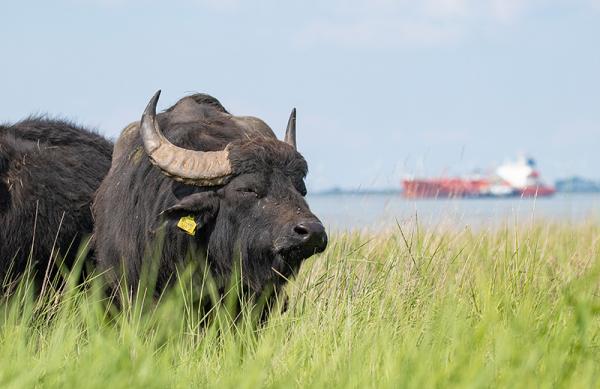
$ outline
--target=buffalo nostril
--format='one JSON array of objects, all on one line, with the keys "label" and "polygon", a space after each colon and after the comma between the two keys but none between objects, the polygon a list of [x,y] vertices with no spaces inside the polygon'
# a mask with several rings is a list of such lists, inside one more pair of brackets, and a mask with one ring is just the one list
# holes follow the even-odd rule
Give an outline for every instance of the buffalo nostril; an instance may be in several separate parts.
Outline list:
[{"label": "buffalo nostril", "polygon": [[327,247],[327,235],[323,225],[319,222],[309,221],[311,222],[303,222],[298,224],[293,227],[293,231],[303,247],[314,252],[321,252]]},{"label": "buffalo nostril", "polygon": [[309,235],[310,233],[309,229],[304,225],[303,224],[299,224],[294,227],[294,232],[298,234],[298,235],[305,236]]}]

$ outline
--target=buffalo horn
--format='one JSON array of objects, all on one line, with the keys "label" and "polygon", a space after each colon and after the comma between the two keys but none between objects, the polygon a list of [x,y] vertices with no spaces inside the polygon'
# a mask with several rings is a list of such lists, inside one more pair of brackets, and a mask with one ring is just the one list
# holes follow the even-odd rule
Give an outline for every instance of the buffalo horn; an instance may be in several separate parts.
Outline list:
[{"label": "buffalo horn", "polygon": [[204,186],[220,185],[226,182],[227,178],[231,175],[232,169],[229,159],[229,152],[227,148],[222,151],[211,151],[207,152],[191,150],[176,146],[167,140],[161,131],[156,116],[156,107],[161,92],[159,89],[148,104],[143,114],[140,125],[140,132],[146,152],[151,162],[158,167],[167,175],[172,177],[176,180],[195,185]]},{"label": "buffalo horn", "polygon": [[286,143],[287,143],[296,149],[297,149],[296,140],[296,108],[293,108],[288,121],[285,137],[284,139]]}]

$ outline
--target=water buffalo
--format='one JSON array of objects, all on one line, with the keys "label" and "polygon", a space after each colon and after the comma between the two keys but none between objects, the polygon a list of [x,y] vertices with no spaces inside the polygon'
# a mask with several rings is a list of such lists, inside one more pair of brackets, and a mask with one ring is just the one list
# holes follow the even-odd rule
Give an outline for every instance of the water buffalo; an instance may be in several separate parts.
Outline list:
[{"label": "water buffalo", "polygon": [[110,168],[112,149],[112,143],[93,132],[64,121],[39,118],[31,118],[15,124],[0,126],[0,280],[6,286],[24,272],[30,259],[37,280],[41,281],[45,275],[54,274],[57,259],[70,266],[83,237],[92,233],[93,227],[91,208],[93,195]]},{"label": "water buffalo", "polygon": [[[217,99],[202,93],[185,97],[161,114],[155,114],[160,90],[150,101],[140,121],[126,127],[117,141],[110,171],[100,187],[94,203],[96,252],[99,269],[108,275],[109,284],[114,288],[124,280],[131,289],[139,285],[142,268],[154,258],[157,270],[156,293],[163,291],[182,268],[194,263],[210,271],[219,286],[228,281],[236,264],[240,265],[244,287],[254,294],[282,285],[287,278],[295,274],[303,260],[324,250],[327,244],[327,235],[321,222],[310,210],[304,198],[306,191],[304,180],[307,173],[307,162],[296,149],[295,109],[290,118],[284,141],[279,141],[266,123],[257,118],[230,115]],[[159,239],[164,242],[158,250],[156,243]]]}]

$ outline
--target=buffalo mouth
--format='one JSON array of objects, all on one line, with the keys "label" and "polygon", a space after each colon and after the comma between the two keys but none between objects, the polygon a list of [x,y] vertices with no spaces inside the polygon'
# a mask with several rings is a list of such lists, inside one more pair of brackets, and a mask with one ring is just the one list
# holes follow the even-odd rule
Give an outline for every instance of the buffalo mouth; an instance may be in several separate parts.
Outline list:
[{"label": "buffalo mouth", "polygon": [[280,279],[281,282],[285,282],[286,280],[295,276],[298,272],[300,268],[302,260],[291,260],[280,254],[276,254],[273,261],[271,269],[274,274],[273,275],[275,279]]},{"label": "buffalo mouth", "polygon": [[277,275],[282,276],[287,278],[295,276],[297,274],[304,259],[299,250],[280,250],[275,253],[275,257],[273,263],[272,269]]},{"label": "buffalo mouth", "polygon": [[272,266],[272,270],[276,275],[276,276],[288,278],[293,277],[297,274],[303,262],[311,256],[320,252],[319,250],[316,250],[308,252],[305,248],[297,247],[292,247],[290,248],[280,249],[274,251],[274,258]]}]

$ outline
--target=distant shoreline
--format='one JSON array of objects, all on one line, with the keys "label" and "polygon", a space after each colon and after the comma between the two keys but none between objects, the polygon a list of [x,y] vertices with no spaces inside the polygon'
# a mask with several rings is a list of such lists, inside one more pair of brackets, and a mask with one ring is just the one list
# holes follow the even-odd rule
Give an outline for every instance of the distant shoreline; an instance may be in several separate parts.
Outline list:
[{"label": "distant shoreline", "polygon": [[311,195],[322,196],[350,195],[402,195],[402,189],[395,189],[391,188],[385,189],[361,189],[353,190],[347,189],[334,188],[325,190],[312,192]]}]

